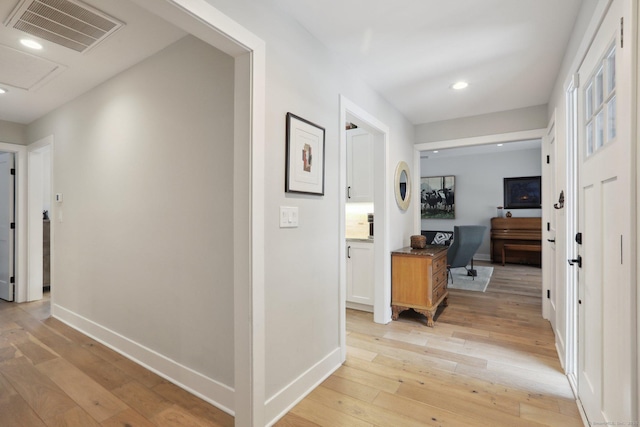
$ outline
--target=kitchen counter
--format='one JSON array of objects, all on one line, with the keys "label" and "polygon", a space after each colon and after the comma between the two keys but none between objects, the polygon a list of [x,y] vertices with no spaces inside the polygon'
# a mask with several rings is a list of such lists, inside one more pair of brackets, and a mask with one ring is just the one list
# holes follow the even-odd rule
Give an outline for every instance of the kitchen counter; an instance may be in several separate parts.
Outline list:
[{"label": "kitchen counter", "polygon": [[369,238],[346,238],[346,241],[349,242],[360,242],[369,243],[373,243],[374,241],[373,237]]}]

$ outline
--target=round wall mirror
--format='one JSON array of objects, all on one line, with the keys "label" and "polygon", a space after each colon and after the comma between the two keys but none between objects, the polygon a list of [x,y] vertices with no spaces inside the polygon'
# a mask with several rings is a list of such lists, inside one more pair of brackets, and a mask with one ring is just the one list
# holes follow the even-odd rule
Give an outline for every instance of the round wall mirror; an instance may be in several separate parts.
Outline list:
[{"label": "round wall mirror", "polygon": [[406,162],[400,161],[396,169],[394,186],[396,201],[401,210],[406,211],[410,203],[411,191],[411,182],[409,168]]}]

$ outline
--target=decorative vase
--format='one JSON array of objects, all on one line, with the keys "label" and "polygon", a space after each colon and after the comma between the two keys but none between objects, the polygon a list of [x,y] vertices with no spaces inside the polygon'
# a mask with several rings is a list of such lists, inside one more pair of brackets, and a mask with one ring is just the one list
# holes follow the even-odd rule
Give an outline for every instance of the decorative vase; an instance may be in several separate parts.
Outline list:
[{"label": "decorative vase", "polygon": [[504,214],[503,208],[502,206],[498,206],[497,209],[497,216],[498,218],[502,218]]},{"label": "decorative vase", "polygon": [[507,218],[511,218],[512,217],[512,213],[509,211],[507,211],[506,216]]}]

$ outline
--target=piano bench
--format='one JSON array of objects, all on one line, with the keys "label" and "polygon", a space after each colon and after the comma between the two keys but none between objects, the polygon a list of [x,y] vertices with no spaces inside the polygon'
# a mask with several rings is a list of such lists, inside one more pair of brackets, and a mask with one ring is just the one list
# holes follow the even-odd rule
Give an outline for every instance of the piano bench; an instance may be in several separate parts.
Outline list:
[{"label": "piano bench", "polygon": [[536,252],[541,252],[541,245],[537,245],[533,244],[532,245],[524,244],[504,244],[502,248],[502,264],[504,267],[506,258],[506,252],[509,250],[513,251]]}]

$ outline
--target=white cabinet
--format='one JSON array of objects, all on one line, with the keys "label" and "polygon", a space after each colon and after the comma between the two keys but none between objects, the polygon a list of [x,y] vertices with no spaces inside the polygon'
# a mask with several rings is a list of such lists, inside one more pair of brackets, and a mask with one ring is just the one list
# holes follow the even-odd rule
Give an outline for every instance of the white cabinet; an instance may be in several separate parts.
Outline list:
[{"label": "white cabinet", "polygon": [[365,242],[347,241],[347,307],[372,311],[372,307],[374,302],[374,278],[373,273],[374,269],[373,242]]},{"label": "white cabinet", "polygon": [[347,130],[347,202],[353,203],[368,202],[373,202],[374,183],[373,180],[374,169],[373,144],[373,136],[366,131],[360,128]]}]

